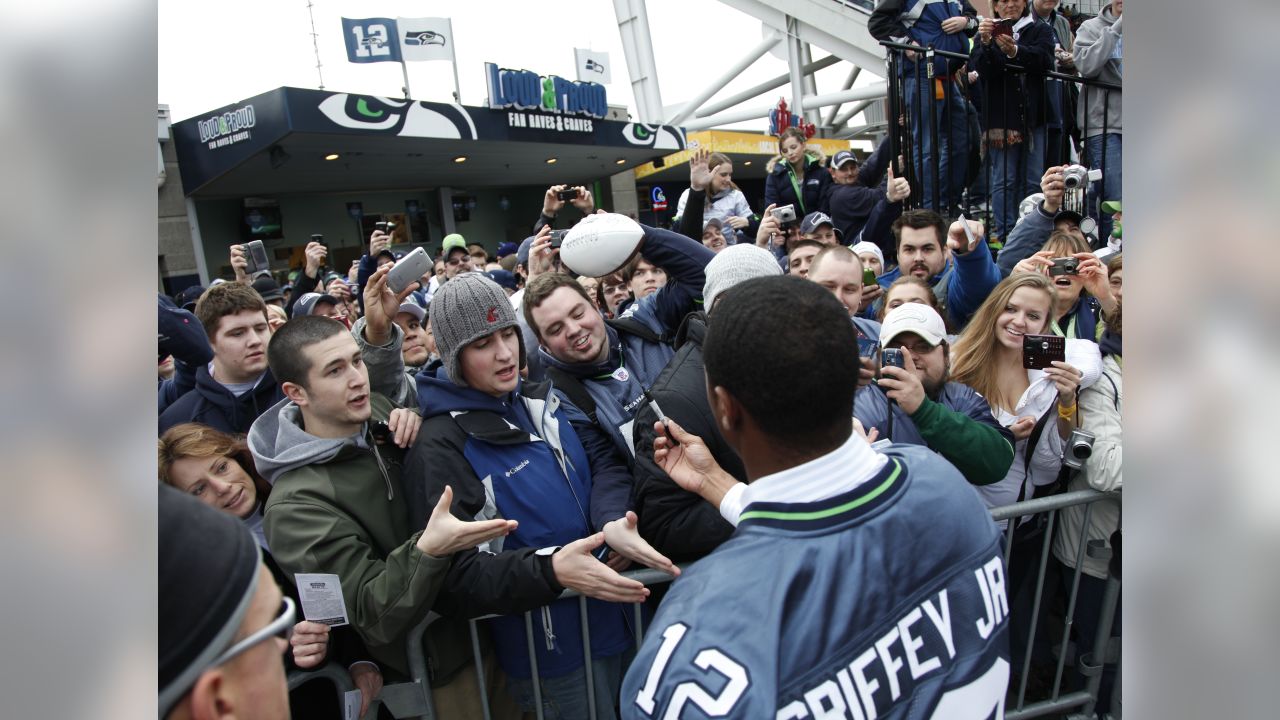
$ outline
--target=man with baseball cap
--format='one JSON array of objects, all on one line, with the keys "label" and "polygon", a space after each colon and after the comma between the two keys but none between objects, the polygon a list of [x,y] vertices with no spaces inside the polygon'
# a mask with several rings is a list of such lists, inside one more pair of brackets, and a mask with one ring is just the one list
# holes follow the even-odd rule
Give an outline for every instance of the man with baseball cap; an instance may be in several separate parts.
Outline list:
[{"label": "man with baseball cap", "polygon": [[800,230],[802,239],[813,240],[827,246],[839,244],[842,239],[841,232],[835,226],[830,216],[820,211],[814,211],[805,216],[801,222]]},{"label": "man with baseball cap", "polygon": [[337,297],[326,293],[308,292],[299,297],[293,307],[293,317],[316,315],[328,317],[346,323],[346,316],[341,311],[344,305]]},{"label": "man with baseball cap", "polygon": [[919,303],[905,303],[887,314],[881,327],[879,339],[882,348],[900,350],[904,367],[881,365],[877,382],[858,390],[855,396],[854,415],[869,432],[874,428],[880,438],[887,438],[896,444],[926,445],[952,463],[972,485],[985,485],[1004,479],[1014,458],[1012,434],[995,420],[988,403],[978,392],[963,384],[948,381],[950,348],[942,318],[932,307]]},{"label": "man with baseball cap", "polygon": [[[729,246],[730,242],[723,231],[723,224],[721,220],[717,218],[710,218],[705,221],[703,225],[703,229],[701,238],[703,245],[717,253]],[[730,237],[736,237],[736,233],[730,233]]]},{"label": "man with baseball cap", "polygon": [[269,305],[276,305],[283,308],[285,301],[284,296],[277,282],[269,275],[264,275],[259,276],[253,280],[252,285],[253,289],[259,293],[265,303]]},{"label": "man with baseball cap", "polygon": [[441,258],[444,263],[444,278],[439,282],[443,283],[454,278],[460,273],[469,272],[474,269],[472,258],[467,243],[461,234],[453,233],[445,236],[442,243]]},{"label": "man with baseball cap", "polygon": [[1047,169],[1042,177],[1041,186],[1043,198],[1008,234],[996,258],[996,262],[1002,277],[1007,277],[1018,263],[1042,249],[1050,234],[1056,230],[1062,230],[1091,244],[1095,238],[1089,237],[1097,230],[1097,223],[1091,218],[1084,217],[1077,211],[1064,208],[1065,186],[1063,171],[1066,166],[1054,166]]},{"label": "man with baseball cap", "polygon": [[161,483],[158,508],[158,706],[160,718],[207,718],[228,717],[282,720],[289,718],[288,692],[283,658],[295,620],[294,603],[283,595],[262,560],[258,546],[247,526],[231,515],[214,510],[189,495]]},{"label": "man with baseball cap", "polygon": [[841,236],[851,242],[863,228],[877,203],[885,195],[885,189],[881,187],[888,164],[888,136],[861,166],[852,151],[844,150],[836,153],[829,168],[833,181],[826,190],[820,209],[832,218],[833,226],[841,232]]}]

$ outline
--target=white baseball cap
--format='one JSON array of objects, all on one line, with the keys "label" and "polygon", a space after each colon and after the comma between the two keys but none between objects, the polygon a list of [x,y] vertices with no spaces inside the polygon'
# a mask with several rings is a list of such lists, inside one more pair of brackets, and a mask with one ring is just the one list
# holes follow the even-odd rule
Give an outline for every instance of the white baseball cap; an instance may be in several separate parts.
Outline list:
[{"label": "white baseball cap", "polygon": [[887,314],[881,327],[880,340],[882,346],[886,346],[894,337],[905,332],[910,332],[918,335],[931,345],[936,346],[944,339],[946,334],[944,321],[932,307],[922,303],[908,302],[893,309]]}]

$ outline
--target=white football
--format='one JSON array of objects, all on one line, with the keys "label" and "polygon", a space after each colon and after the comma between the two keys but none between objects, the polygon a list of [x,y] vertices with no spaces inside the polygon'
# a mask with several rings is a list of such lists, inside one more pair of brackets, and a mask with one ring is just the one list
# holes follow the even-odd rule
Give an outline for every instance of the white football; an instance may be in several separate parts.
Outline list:
[{"label": "white football", "polygon": [[588,277],[603,277],[618,270],[634,255],[643,239],[643,229],[638,223],[625,215],[614,213],[590,214],[569,230],[561,244],[560,257],[564,265],[575,274]]}]

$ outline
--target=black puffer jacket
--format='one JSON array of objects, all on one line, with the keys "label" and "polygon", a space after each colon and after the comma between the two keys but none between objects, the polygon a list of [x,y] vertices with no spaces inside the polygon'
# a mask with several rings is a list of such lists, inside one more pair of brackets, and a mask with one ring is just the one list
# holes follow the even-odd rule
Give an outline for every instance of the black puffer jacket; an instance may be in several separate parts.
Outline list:
[{"label": "black puffer jacket", "polygon": [[[639,515],[639,532],[657,550],[677,562],[696,559],[708,554],[731,536],[735,528],[722,518],[717,508],[679,487],[653,460],[656,415],[647,403],[642,405],[634,424],[635,462],[633,507]],[[746,474],[740,458],[719,433],[706,399],[702,346],[706,331],[707,316],[702,311],[687,315],[678,331],[675,341],[676,352],[648,392],[667,415],[687,431],[702,438],[721,467],[741,481],[746,481]]]},{"label": "black puffer jacket", "polygon": [[819,210],[823,207],[823,200],[828,188],[833,182],[829,172],[824,164],[824,157],[811,149],[806,157],[805,176],[801,187],[802,201],[798,200],[793,181],[793,172],[788,162],[779,156],[771,160],[766,179],[765,192],[765,205],[783,206],[790,204],[795,206],[797,221],[801,221],[806,214]]}]

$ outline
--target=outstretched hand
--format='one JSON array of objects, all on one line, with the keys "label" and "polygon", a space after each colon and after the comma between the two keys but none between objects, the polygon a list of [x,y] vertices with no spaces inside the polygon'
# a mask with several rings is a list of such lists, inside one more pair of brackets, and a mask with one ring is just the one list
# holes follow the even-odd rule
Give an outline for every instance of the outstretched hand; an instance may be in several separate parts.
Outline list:
[{"label": "outstretched hand", "polygon": [[446,557],[458,551],[475,547],[489,540],[506,535],[518,528],[518,521],[498,519],[483,521],[463,521],[453,516],[450,510],[453,498],[451,486],[446,486],[428,521],[427,525],[418,540],[417,546],[423,553],[435,557]]},{"label": "outstretched hand", "polygon": [[643,602],[651,592],[640,582],[620,575],[595,557],[592,552],[604,544],[605,535],[603,531],[564,546],[551,556],[556,579],[561,585],[575,590],[588,597],[612,602],[629,603]]},{"label": "outstretched hand", "polygon": [[625,516],[605,524],[603,531],[607,545],[622,556],[654,569],[678,576],[680,571],[673,562],[654,549],[638,532],[638,517],[634,511],[628,511]]}]

